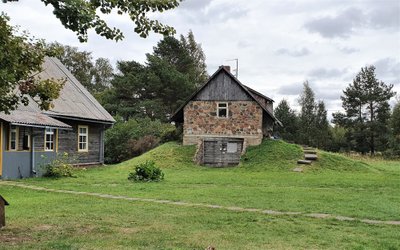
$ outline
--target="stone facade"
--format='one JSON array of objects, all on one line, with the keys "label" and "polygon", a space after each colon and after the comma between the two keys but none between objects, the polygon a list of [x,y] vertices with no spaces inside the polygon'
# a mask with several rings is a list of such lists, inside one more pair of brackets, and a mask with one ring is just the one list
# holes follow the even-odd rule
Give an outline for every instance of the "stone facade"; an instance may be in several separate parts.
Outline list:
[{"label": "stone facade", "polygon": [[217,113],[218,101],[191,101],[184,107],[184,133],[183,144],[185,145],[196,144],[200,138],[211,137],[222,137],[243,138],[246,145],[257,145],[261,143],[263,136],[262,126],[263,118],[263,109],[254,101],[228,101],[228,117],[218,117]]}]

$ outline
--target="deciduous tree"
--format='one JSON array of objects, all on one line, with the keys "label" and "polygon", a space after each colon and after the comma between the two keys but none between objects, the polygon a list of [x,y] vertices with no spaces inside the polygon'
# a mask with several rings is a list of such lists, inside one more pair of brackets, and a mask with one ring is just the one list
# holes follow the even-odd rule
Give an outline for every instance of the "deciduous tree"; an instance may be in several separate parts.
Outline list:
[{"label": "deciduous tree", "polygon": [[30,100],[29,96],[34,98],[41,109],[48,109],[52,107],[52,101],[58,97],[64,82],[51,79],[42,80],[34,76],[42,70],[42,63],[46,55],[51,55],[51,51],[46,49],[43,41],[30,38],[26,32],[17,36],[17,30],[8,24],[9,18],[1,13],[0,18],[0,112],[9,112],[17,108],[21,104],[27,105]]},{"label": "deciduous tree", "polygon": [[299,132],[300,142],[304,144],[310,145],[314,145],[315,128],[316,116],[315,114],[316,110],[315,95],[313,91],[309,85],[308,81],[303,83],[303,91],[300,96],[299,101],[299,105],[301,106],[301,110],[299,118],[300,125]]},{"label": "deciduous tree", "polygon": [[280,101],[280,102],[274,110],[274,114],[277,119],[282,122],[283,126],[275,126],[274,131],[283,139],[289,141],[297,142],[298,141],[298,137],[299,121],[297,116],[294,110],[290,108],[289,104],[287,100],[284,99]]},{"label": "deciduous tree", "polygon": [[[150,31],[166,35],[174,34],[175,30],[171,27],[161,23],[157,20],[153,20],[148,17],[149,13],[154,12],[162,12],[171,9],[176,8],[179,4],[181,0],[142,0],[138,1],[126,0],[70,0],[66,1],[52,0],[40,0],[46,5],[51,5],[54,9],[53,13],[61,22],[65,28],[75,32],[82,43],[88,40],[88,31],[92,29],[99,35],[108,39],[112,39],[116,41],[124,39],[123,33],[117,28],[109,26],[105,20],[100,14],[105,15],[117,12],[120,15],[127,13],[135,26],[134,31],[142,37],[147,37]],[[20,0],[1,0],[5,3],[10,2],[17,2]]]}]

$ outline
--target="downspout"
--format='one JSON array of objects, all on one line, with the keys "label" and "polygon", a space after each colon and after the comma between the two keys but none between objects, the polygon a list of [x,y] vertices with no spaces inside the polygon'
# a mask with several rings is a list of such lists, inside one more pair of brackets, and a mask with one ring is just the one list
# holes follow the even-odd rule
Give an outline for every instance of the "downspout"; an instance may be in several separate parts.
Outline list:
[{"label": "downspout", "polygon": [[104,124],[100,132],[100,143],[99,158],[99,162],[102,164],[104,164],[104,135],[105,127]]},{"label": "downspout", "polygon": [[31,171],[32,175],[36,176],[37,172],[36,174],[35,165],[35,146],[34,142],[35,142],[34,138],[33,128],[31,128]]}]

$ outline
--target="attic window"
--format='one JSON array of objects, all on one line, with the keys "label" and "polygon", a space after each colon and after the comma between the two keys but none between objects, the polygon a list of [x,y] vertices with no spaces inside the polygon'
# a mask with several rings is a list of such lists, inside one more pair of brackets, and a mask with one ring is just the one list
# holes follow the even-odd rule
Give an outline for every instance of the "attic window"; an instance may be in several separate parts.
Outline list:
[{"label": "attic window", "polygon": [[224,118],[228,117],[228,103],[224,103],[226,102],[222,103],[218,103],[217,113],[218,117]]}]

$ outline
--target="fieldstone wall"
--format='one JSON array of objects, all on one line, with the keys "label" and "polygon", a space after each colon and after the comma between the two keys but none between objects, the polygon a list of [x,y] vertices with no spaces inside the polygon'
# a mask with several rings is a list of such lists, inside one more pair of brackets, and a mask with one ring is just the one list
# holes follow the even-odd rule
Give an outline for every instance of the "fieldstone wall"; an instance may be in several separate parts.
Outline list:
[{"label": "fieldstone wall", "polygon": [[217,117],[217,101],[192,101],[188,103],[184,109],[184,133],[183,144],[185,145],[196,144],[200,138],[209,137],[227,137],[244,138],[247,145],[257,145],[261,143],[263,137],[262,126],[262,121],[263,117],[262,112],[262,108],[254,101],[234,101],[228,102],[228,117]]}]

